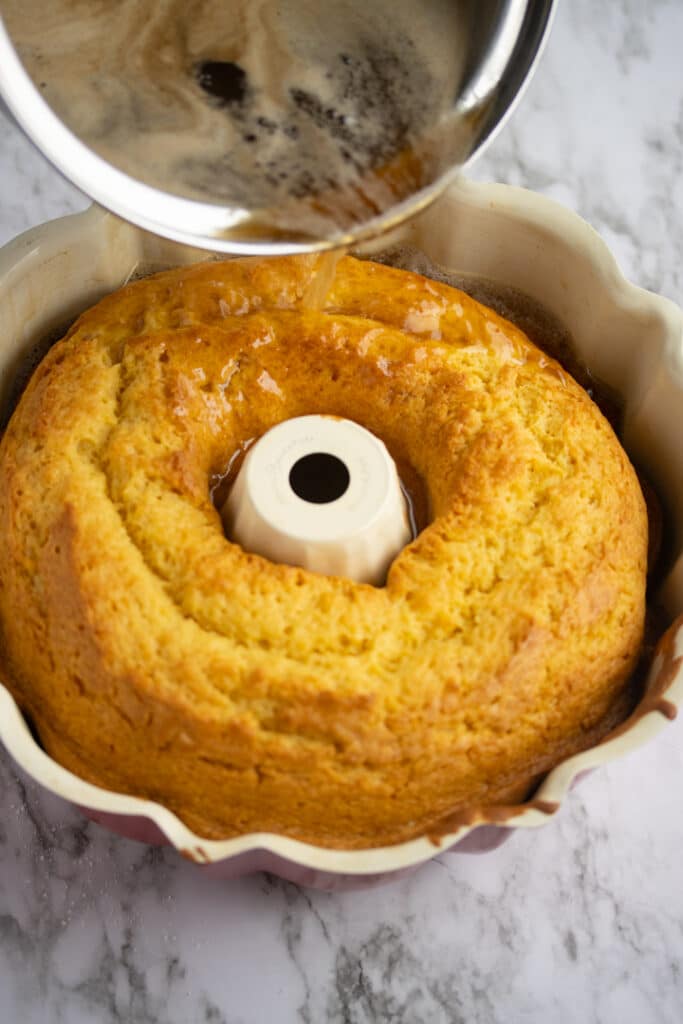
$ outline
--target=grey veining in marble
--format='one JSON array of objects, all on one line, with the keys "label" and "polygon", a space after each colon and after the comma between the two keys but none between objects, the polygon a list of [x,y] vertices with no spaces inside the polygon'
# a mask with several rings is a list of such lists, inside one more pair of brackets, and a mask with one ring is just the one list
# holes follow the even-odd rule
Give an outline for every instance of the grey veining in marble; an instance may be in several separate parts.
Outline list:
[{"label": "grey veining in marble", "polygon": [[[218,883],[172,854],[114,838],[32,784],[0,752],[0,1023],[5,1024],[251,1024],[255,1022],[359,1024],[517,1024],[574,1024],[681,1024],[683,1013],[683,725],[679,719],[655,743],[585,780],[558,818],[539,831],[514,834],[505,846],[487,856],[442,855],[410,878],[367,892],[332,895],[305,891],[267,876]],[[612,3],[563,0],[540,70],[510,123],[469,174],[531,187],[575,208],[603,234],[629,278],[683,303],[683,4],[678,0],[622,0]],[[84,206],[86,200],[53,171],[9,121],[0,117],[0,244],[34,223]]]}]

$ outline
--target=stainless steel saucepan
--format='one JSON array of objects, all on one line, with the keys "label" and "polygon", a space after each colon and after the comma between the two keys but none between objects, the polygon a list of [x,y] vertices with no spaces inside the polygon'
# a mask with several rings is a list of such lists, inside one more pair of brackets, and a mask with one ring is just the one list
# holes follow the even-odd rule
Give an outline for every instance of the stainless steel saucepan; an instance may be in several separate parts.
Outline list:
[{"label": "stainless steel saucepan", "polygon": [[59,170],[103,206],[158,235],[215,251],[253,253],[314,250],[346,244],[380,233],[426,206],[500,127],[536,63],[551,21],[554,0],[339,0],[142,0],[0,0],[0,92],[13,116]]}]

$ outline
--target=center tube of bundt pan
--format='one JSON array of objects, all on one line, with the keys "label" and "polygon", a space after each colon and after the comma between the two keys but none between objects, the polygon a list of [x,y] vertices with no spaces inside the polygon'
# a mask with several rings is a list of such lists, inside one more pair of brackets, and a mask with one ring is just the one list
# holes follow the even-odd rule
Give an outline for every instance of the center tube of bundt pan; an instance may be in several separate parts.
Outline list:
[{"label": "center tube of bundt pan", "polygon": [[221,512],[227,536],[245,550],[278,562],[379,586],[383,584],[392,561],[412,537],[409,513],[395,463],[381,440],[357,423],[331,416],[311,415],[290,419],[272,428],[250,448]]}]

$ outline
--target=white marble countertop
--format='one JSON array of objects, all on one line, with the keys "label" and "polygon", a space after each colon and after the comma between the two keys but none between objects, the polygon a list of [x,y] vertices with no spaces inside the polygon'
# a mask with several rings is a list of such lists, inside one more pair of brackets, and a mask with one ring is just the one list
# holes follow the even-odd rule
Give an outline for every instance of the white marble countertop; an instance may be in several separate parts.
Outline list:
[{"label": "white marble countertop", "polygon": [[[557,819],[539,831],[515,833],[505,846],[485,856],[443,854],[410,878],[372,891],[338,895],[310,892],[264,875],[228,882],[213,881],[177,856],[112,837],[36,787],[0,752],[0,1021],[10,1024],[172,1024],[260,1022],[429,1024],[433,1022],[574,1022],[679,1024],[683,1016],[683,726],[680,718],[652,745],[586,779]],[[509,124],[471,174],[532,187],[578,210],[604,235],[629,278],[683,303],[683,4],[678,0],[622,0],[618,3],[564,0],[537,76]],[[85,206],[85,199],[59,177],[11,125],[0,116],[0,244],[35,223]]]}]

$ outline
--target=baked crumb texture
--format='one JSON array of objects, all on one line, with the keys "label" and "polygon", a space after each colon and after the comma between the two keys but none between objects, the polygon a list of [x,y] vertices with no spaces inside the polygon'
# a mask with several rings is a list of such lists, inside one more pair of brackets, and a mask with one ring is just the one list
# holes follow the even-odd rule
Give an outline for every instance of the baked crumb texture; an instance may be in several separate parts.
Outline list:
[{"label": "baked crumb texture", "polygon": [[[321,310],[306,303],[320,256],[204,263],[132,283],[86,312],[41,362],[0,444],[0,596],[3,678],[35,725],[47,752],[78,775],[106,788],[159,800],[202,836],[216,838],[267,830],[330,847],[357,848],[391,844],[430,832],[476,807],[522,800],[532,780],[572,753],[595,743],[629,710],[629,677],[638,655],[644,620],[647,526],[643,498],[633,469],[603,415],[573,380],[511,325],[455,289],[400,270],[343,257]],[[394,561],[383,589],[272,563],[226,540],[209,488],[245,443],[286,418],[313,413],[347,416],[374,432],[425,481],[432,521]]]}]

